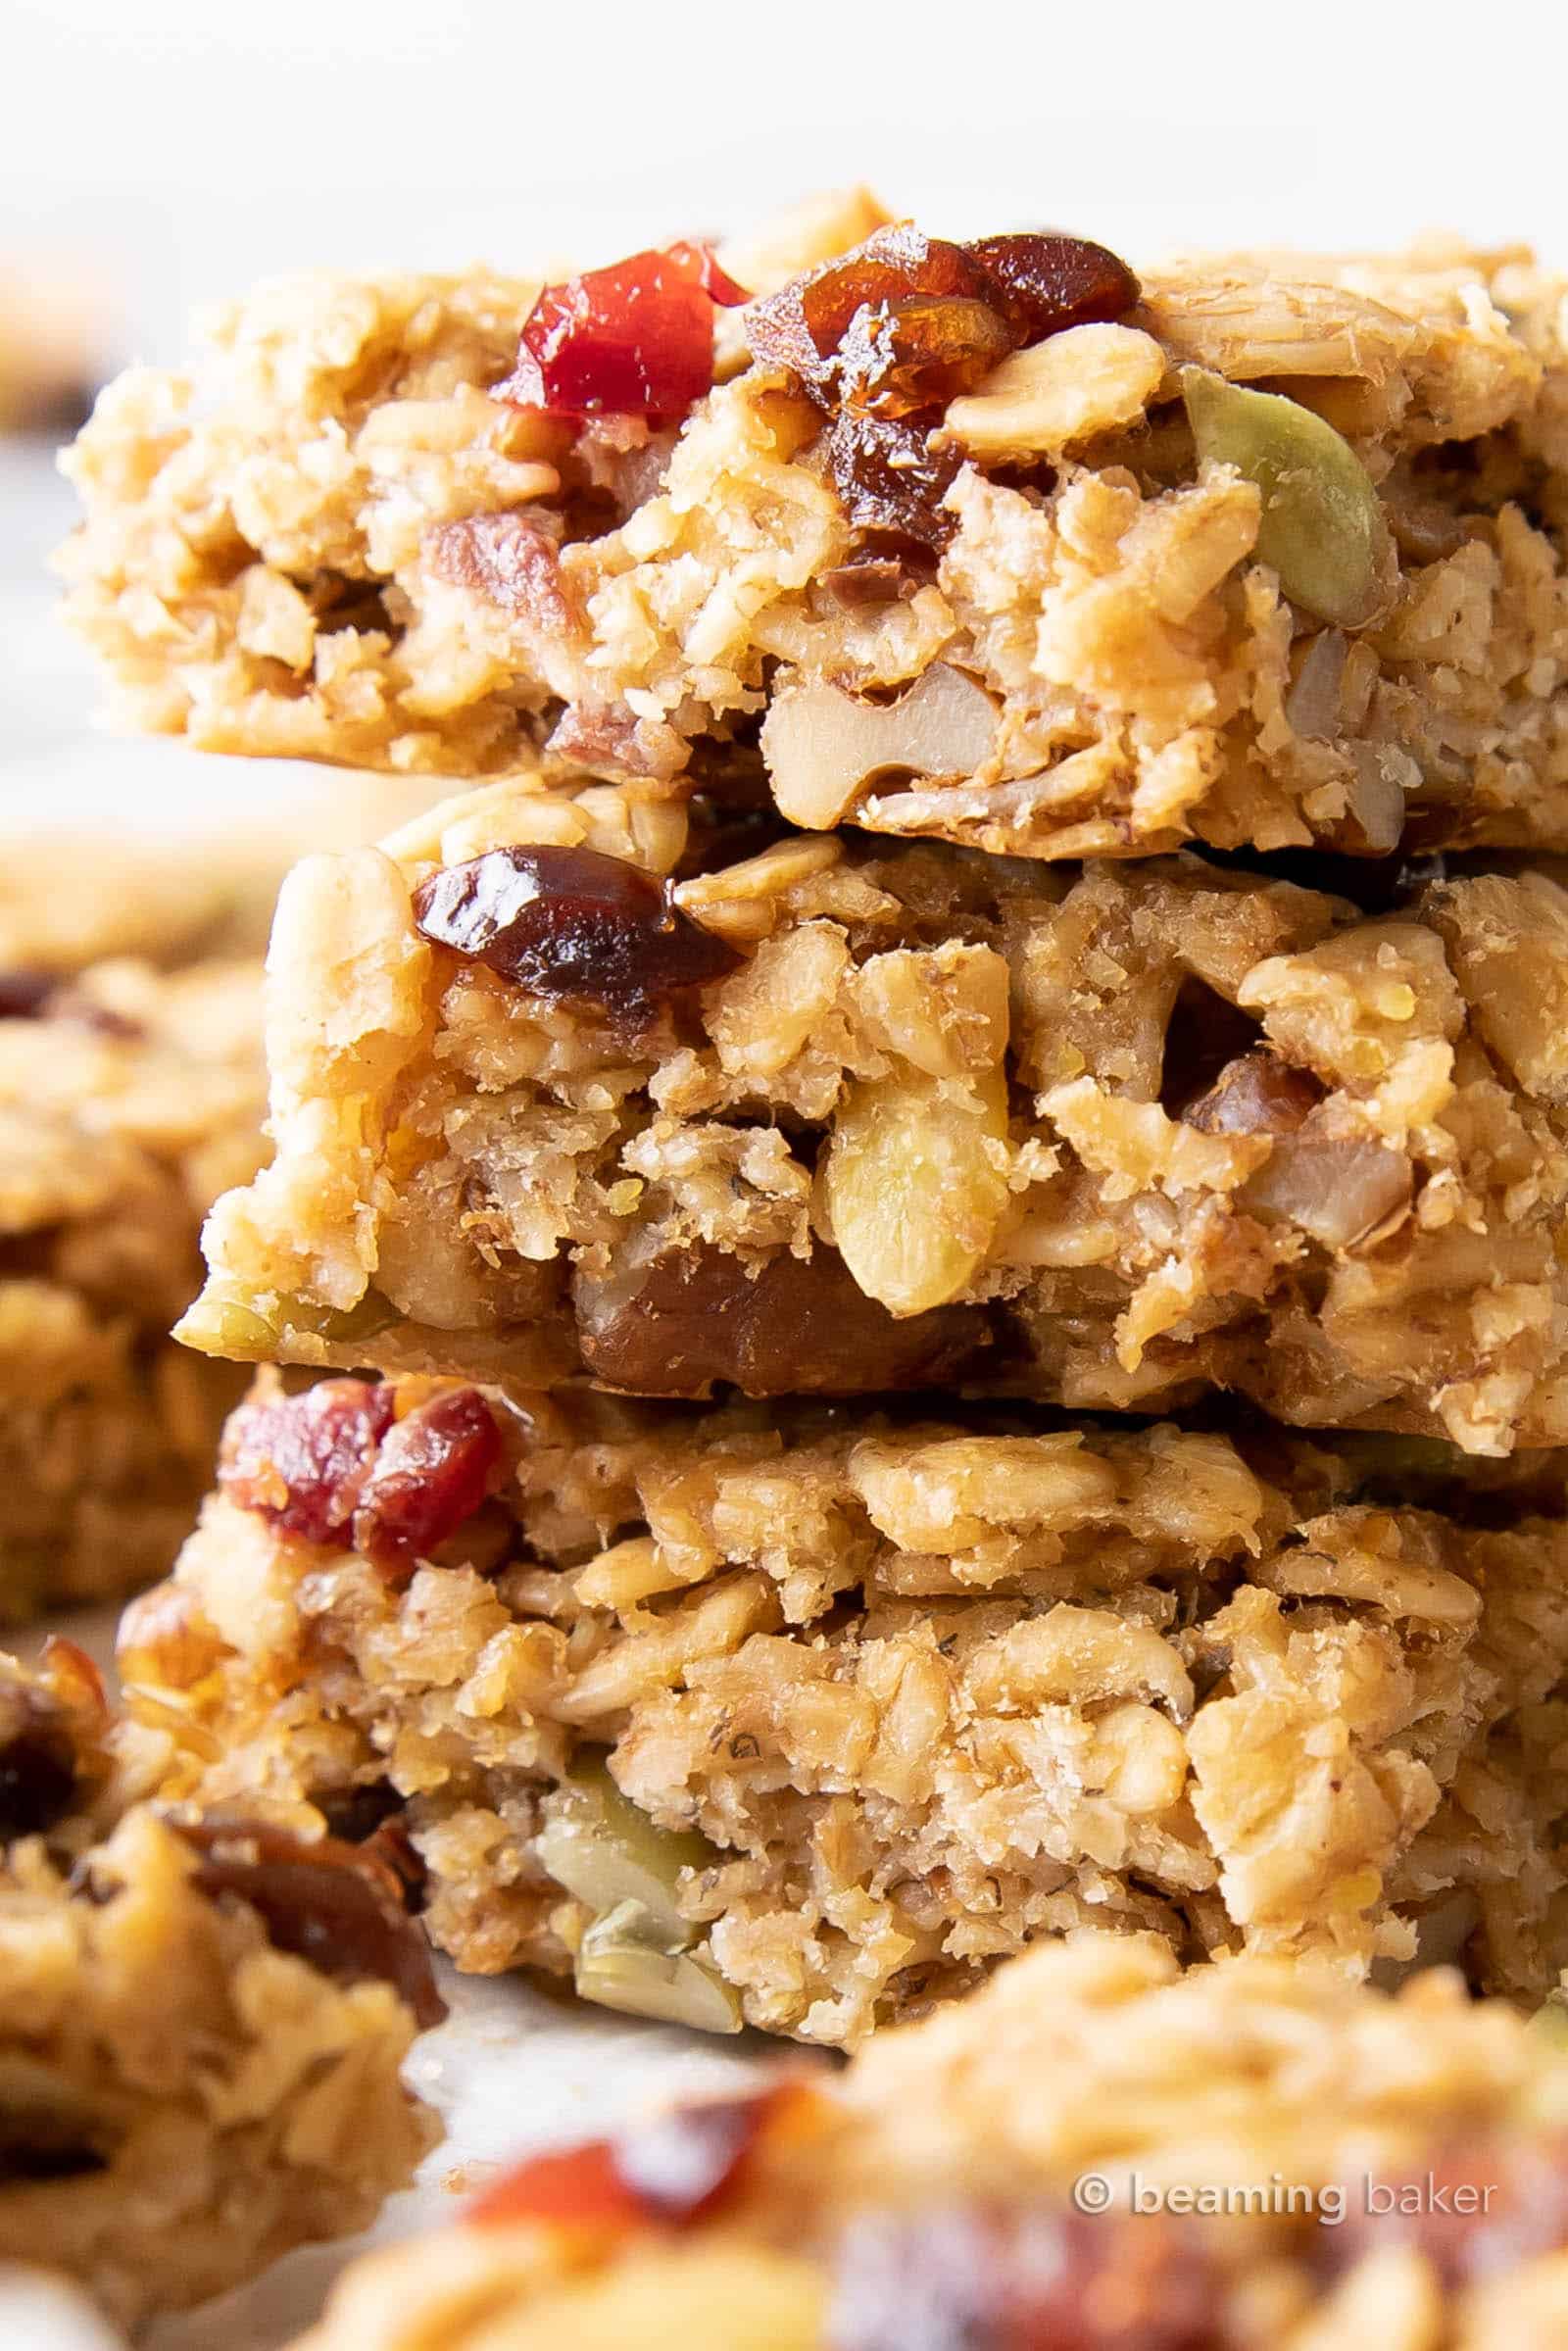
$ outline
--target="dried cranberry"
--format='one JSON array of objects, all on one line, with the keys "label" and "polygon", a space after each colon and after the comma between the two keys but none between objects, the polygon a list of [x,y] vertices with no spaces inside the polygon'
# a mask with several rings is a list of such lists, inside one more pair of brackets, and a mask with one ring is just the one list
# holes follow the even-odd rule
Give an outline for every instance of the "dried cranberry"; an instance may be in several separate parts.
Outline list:
[{"label": "dried cranberry", "polygon": [[1100,245],[1057,232],[1020,232],[977,240],[964,248],[987,281],[988,297],[1005,316],[1017,345],[1031,344],[1073,325],[1118,319],[1137,304],[1141,290],[1137,279],[1118,257]]},{"label": "dried cranberry", "polygon": [[802,2085],[782,2083],[749,2097],[697,2102],[632,2127],[617,2136],[531,2158],[497,2182],[469,2209],[468,2220],[483,2225],[539,2222],[557,2226],[626,2228],[644,2224],[687,2225],[712,2214],[741,2185],[747,2162],[770,2125],[791,2106],[812,2094]]},{"label": "dried cranberry", "polygon": [[713,376],[713,309],[745,301],[744,292],[719,269],[709,248],[683,241],[663,251],[642,251],[609,268],[544,288],[524,323],[514,370],[492,394],[512,404],[576,417],[607,412],[638,416],[652,421],[679,419],[710,389]]},{"label": "dried cranberry", "polygon": [[946,2210],[866,2216],[851,2223],[837,2248],[834,2295],[824,2335],[831,2351],[1218,2351],[1227,2340],[1218,2274],[1196,2229],[1183,2230],[1152,2216],[1093,2218],[1051,2208],[1015,2212],[959,2205]]},{"label": "dried cranberry", "polygon": [[354,1543],[391,1578],[406,1574],[476,1511],[485,1498],[490,1476],[501,1455],[501,1439],[494,1416],[477,1391],[470,1388],[439,1394],[393,1424],[382,1441],[353,1518]]},{"label": "dried cranberry", "polygon": [[393,1391],[389,1386],[347,1379],[323,1381],[302,1395],[241,1405],[229,1422],[218,1482],[230,1500],[288,1532],[317,1543],[348,1548],[353,1541],[353,1521],[379,1445],[393,1422]]},{"label": "dried cranberry", "polygon": [[634,1395],[703,1396],[715,1384],[733,1385],[749,1396],[848,1395],[939,1383],[968,1366],[987,1345],[987,1322],[981,1308],[949,1305],[900,1320],[860,1290],[836,1251],[819,1244],[808,1260],[776,1255],[753,1277],[741,1258],[702,1246],[657,1258],[631,1285],[622,1274],[604,1281],[578,1273],[574,1293],[582,1358],[596,1380]]},{"label": "dried cranberry", "polygon": [[957,447],[934,450],[923,427],[914,422],[846,410],[835,421],[826,437],[826,462],[849,522],[857,530],[938,550],[948,545],[956,528],[956,518],[944,510],[943,502],[959,469],[963,455]]},{"label": "dried cranberry", "polygon": [[300,1957],[336,1981],[380,1980],[392,1984],[423,2030],[440,2023],[447,2013],[433,1977],[428,1946],[421,1931],[408,1916],[398,1876],[364,1849],[325,1838],[308,1841],[274,1826],[216,1816],[174,1824],[202,1858],[193,1881],[208,1896],[238,1898],[258,1913],[274,1947]]},{"label": "dried cranberry", "polygon": [[424,937],[474,958],[546,999],[585,1001],[617,1009],[632,1009],[725,975],[740,961],[733,950],[675,909],[666,887],[624,860],[582,849],[520,846],[494,851],[427,877],[415,894],[416,924]]},{"label": "dried cranberry", "polygon": [[29,968],[0,969],[0,1019],[30,1019],[41,1015],[60,983],[59,975]]}]

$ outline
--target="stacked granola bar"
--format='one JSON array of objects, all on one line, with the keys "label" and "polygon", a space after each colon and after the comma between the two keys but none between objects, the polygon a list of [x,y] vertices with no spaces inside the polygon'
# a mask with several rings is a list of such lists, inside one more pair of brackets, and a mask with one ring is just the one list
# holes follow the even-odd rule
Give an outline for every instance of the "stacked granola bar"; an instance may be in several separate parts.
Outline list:
[{"label": "stacked granola bar", "polygon": [[[491,275],[286,281],[222,316],[197,371],[122,378],[71,454],[86,519],[65,557],[73,608],[134,721],[219,748],[450,779],[454,794],[370,847],[307,857],[282,890],[268,963],[270,1163],[216,1201],[185,1348],[265,1369],[225,1428],[216,1489],[172,1576],[127,1612],[121,1655],[131,1716],[159,1730],[164,1802],[222,1807],[256,1837],[394,1837],[432,1939],[467,1970],[542,1969],[627,2012],[843,2046],[973,1988],[1004,1959],[1045,1998],[1080,1935],[1175,2012],[1300,2000],[1299,2035],[1342,2059],[1377,2007],[1329,1982],[1451,1959],[1475,1987],[1539,2005],[1568,1966],[1568,346],[1563,291],[1525,256],[1434,248],[1395,261],[1235,255],[1145,270],[1065,234],[936,239],[856,196],[746,247],[671,246],[544,288]],[[1483,2342],[1494,2321],[1409,2279],[1401,2342]],[[1376,2309],[1353,2263],[1333,2293]]]},{"label": "stacked granola bar", "polygon": [[371,850],[306,860],[277,908],[267,1011],[273,1162],[209,1221],[209,1284],[179,1333],[210,1354],[386,1375],[255,1399],[230,1425],[220,1490],[173,1582],[126,1629],[135,1687],[177,1691],[195,1725],[190,1781],[322,1817],[367,1790],[407,1810],[437,1936],[470,1966],[566,1965],[600,1997],[846,2040],[1034,1939],[1099,1919],[1155,1928],[1180,1951],[1328,1946],[1358,1967],[1446,1938],[1482,1980],[1539,1997],[1568,1956],[1551,1785],[1562,1523],[1552,1447],[1568,1439],[1568,898],[1540,853],[1568,843],[1559,419],[1568,384],[1555,289],[1519,256],[1190,263],[1147,276],[1067,236],[934,240],[851,206],[805,221],[794,254],[673,248],[540,292],[491,278],[282,285],[220,320],[209,377],[126,379],[74,453],[88,520],[67,557],[76,609],[141,718],[218,744],[491,778]]}]

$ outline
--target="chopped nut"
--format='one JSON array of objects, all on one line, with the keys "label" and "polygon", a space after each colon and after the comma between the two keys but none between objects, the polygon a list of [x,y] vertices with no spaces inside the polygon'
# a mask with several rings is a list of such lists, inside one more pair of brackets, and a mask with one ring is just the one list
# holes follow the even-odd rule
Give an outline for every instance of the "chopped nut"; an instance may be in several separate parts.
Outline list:
[{"label": "chopped nut", "polygon": [[1142,414],[1164,374],[1165,357],[1156,341],[1137,328],[1112,323],[1081,325],[1005,358],[975,391],[949,404],[944,432],[982,462],[1002,463],[1058,451],[1070,443],[1126,424]]},{"label": "chopped nut", "polygon": [[667,1941],[688,1940],[691,1930],[680,1914],[676,1898],[681,1872],[708,1868],[718,1854],[701,1834],[662,1831],[620,1792],[601,1756],[581,1754],[570,1767],[552,1813],[534,1842],[540,1863],[565,1889],[603,1915],[629,1901],[635,1902]]},{"label": "chopped nut", "polygon": [[990,697],[972,678],[945,664],[935,664],[899,701],[887,705],[865,702],[821,681],[802,686],[785,681],[778,687],[760,736],[776,801],[791,821],[824,831],[843,820],[860,794],[879,776],[896,770],[943,781],[969,776],[986,760],[994,747],[998,714]]},{"label": "chopped nut", "polygon": [[898,1316],[910,1316],[947,1303],[962,1290],[989,1248],[1006,1197],[1007,1097],[1002,1073],[990,1072],[966,1085],[909,1073],[854,1088],[835,1120],[823,1168],[822,1191],[837,1246],[861,1289]]},{"label": "chopped nut", "polygon": [[738,1994],[685,1948],[667,1943],[655,1917],[635,1901],[626,1900],[597,1922],[585,1934],[576,1961],[575,1985],[580,1997],[621,2012],[717,2033],[736,2033],[744,2028]]}]

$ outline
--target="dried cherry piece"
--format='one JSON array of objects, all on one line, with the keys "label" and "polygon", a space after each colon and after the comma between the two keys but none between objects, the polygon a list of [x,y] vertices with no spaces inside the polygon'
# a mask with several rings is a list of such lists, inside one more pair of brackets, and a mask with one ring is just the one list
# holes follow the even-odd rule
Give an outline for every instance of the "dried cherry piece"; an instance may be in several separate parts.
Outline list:
[{"label": "dried cherry piece", "polygon": [[629,862],[593,851],[553,846],[514,846],[436,872],[419,885],[413,900],[416,926],[424,937],[483,962],[487,967],[546,999],[585,1001],[616,1011],[642,1007],[729,973],[740,960],[732,948],[683,915],[672,904],[668,888]]},{"label": "dried cherry piece", "polygon": [[732,307],[746,298],[705,246],[683,241],[662,251],[645,250],[610,267],[544,287],[523,325],[514,373],[493,388],[492,396],[508,403],[578,418],[601,413],[626,414],[656,421],[679,419],[712,386],[714,306]]},{"label": "dried cherry piece", "polygon": [[440,2023],[447,2011],[435,1984],[426,1937],[407,1913],[398,1876],[364,1849],[326,1838],[307,1841],[275,1826],[216,1815],[173,1825],[201,1857],[193,1882],[209,1897],[240,1899],[258,1913],[274,1947],[302,1958],[337,1981],[381,1980],[393,1986],[423,2030]]},{"label": "dried cherry piece", "polygon": [[521,514],[504,511],[480,513],[433,527],[422,542],[434,575],[450,584],[462,587],[502,611],[554,635],[565,637],[580,624],[580,615],[568,598],[561,566],[559,542],[555,532]]},{"label": "dried cherry piece", "polygon": [[1074,325],[1119,319],[1139,302],[1141,290],[1137,277],[1118,257],[1102,246],[1062,233],[1042,231],[1005,234],[970,242],[964,250],[983,274],[989,299],[1004,313],[1017,345],[1031,344]]},{"label": "dried cherry piece", "polygon": [[353,1517],[354,1544],[391,1580],[407,1577],[419,1557],[428,1554],[480,1507],[503,1447],[495,1418],[477,1390],[467,1388],[439,1394],[392,1424],[382,1441]]},{"label": "dried cherry piece", "polygon": [[24,1684],[0,1685],[0,1844],[49,1831],[71,1810],[78,1785],[77,1746],[68,1710],[47,1692]]},{"label": "dried cherry piece", "polygon": [[540,2222],[556,2225],[623,2228],[652,2223],[679,2227],[702,2221],[722,2207],[742,2185],[748,2161],[768,2130],[789,2108],[812,2095],[804,2084],[782,2082],[750,2096],[692,2102],[630,2127],[615,2136],[531,2159],[497,2182],[469,2209],[468,2220],[482,2224]]},{"label": "dried cherry piece", "polygon": [[1197,2229],[1150,2216],[1086,2216],[1049,2207],[1015,2212],[957,2204],[946,2210],[867,2215],[852,2222],[839,2242],[826,2338],[837,2351],[1220,2351],[1228,2341],[1218,2273]]},{"label": "dried cherry piece", "polygon": [[900,298],[887,306],[861,307],[840,343],[837,364],[839,396],[844,406],[897,418],[941,407],[980,382],[1015,346],[1005,319],[989,303],[970,297],[916,294]]},{"label": "dried cherry piece", "polygon": [[776,1255],[753,1278],[739,1257],[702,1245],[655,1259],[634,1282],[613,1274],[606,1281],[578,1273],[573,1291],[582,1358],[595,1379],[630,1394],[702,1396],[715,1384],[731,1385],[758,1398],[801,1393],[850,1395],[934,1384],[956,1375],[988,1345],[987,1317],[975,1306],[946,1306],[899,1319],[860,1290],[836,1250],[818,1244],[808,1260]]},{"label": "dried cherry piece", "polygon": [[0,1019],[29,1019],[41,1016],[61,982],[58,974],[30,968],[0,969]]},{"label": "dried cherry piece", "polygon": [[389,1385],[344,1379],[323,1381],[300,1395],[242,1404],[231,1418],[219,1469],[219,1485],[231,1501],[292,1534],[318,1544],[351,1547],[354,1518],[379,1446],[393,1423],[393,1391]]},{"label": "dried cherry piece", "polygon": [[937,550],[947,547],[956,528],[956,518],[945,511],[942,503],[961,467],[962,452],[957,446],[933,450],[924,427],[914,422],[847,410],[838,416],[826,436],[826,462],[849,522],[856,530]]}]

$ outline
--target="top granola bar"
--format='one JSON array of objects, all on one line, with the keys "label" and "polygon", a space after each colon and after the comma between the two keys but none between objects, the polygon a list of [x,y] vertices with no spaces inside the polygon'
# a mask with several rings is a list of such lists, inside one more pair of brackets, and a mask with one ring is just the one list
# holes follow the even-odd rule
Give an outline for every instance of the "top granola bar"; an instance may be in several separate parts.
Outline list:
[{"label": "top granola bar", "polygon": [[113,671],[125,715],[214,748],[471,777],[514,772],[539,756],[662,795],[697,786],[776,805],[799,825],[855,824],[1040,857],[1123,857],[1180,846],[1568,846],[1568,589],[1563,570],[1568,387],[1560,290],[1524,257],[1436,247],[1396,261],[1244,253],[1132,273],[1103,249],[1055,235],[999,236],[960,246],[893,226],[863,193],[812,209],[763,244],[648,254],[549,289],[498,274],[284,279],[219,315],[194,373],[134,369],[108,390],[68,461],[87,516],[65,557],[72,615]]}]

